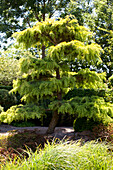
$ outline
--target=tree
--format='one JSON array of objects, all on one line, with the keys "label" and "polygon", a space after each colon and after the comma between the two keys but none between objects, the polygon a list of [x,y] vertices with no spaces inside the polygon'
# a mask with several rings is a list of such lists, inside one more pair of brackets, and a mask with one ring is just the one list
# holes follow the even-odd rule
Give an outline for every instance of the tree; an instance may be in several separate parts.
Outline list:
[{"label": "tree", "polygon": [[12,86],[13,84],[13,80],[14,80],[21,76],[19,72],[19,59],[25,57],[26,57],[31,55],[32,56],[32,53],[34,54],[35,56],[35,52],[33,53],[33,49],[31,54],[30,50],[29,52],[29,50],[24,50],[20,48],[15,48],[14,44],[13,46],[11,46],[5,51],[2,50],[0,56],[0,86]]},{"label": "tree", "polygon": [[[107,71],[107,77],[110,77],[113,73],[113,69],[112,71],[113,65],[113,60],[112,56],[113,52],[113,47],[110,51],[109,49],[110,45],[112,48],[112,45],[110,43],[111,36],[111,32],[113,29],[113,4],[112,0],[104,0],[98,1],[100,0],[95,0],[94,5],[96,14],[94,18],[94,25],[92,27],[93,29],[96,33],[95,39],[98,44],[100,44],[104,51],[104,55],[103,53],[101,57],[102,58],[104,65],[106,65],[107,66],[102,68]],[[101,64],[100,67],[102,67]]]},{"label": "tree", "polygon": [[74,15],[78,21],[78,22],[80,25],[84,25],[86,26],[88,22],[92,21],[91,20],[91,16],[93,12],[93,8],[94,6],[92,4],[92,0],[78,0],[80,1],[76,0],[70,0],[69,4],[68,5],[65,9],[63,12],[62,10],[61,17],[65,17],[67,15]]},{"label": "tree", "polygon": [[12,86],[14,78],[15,79],[17,79],[18,75],[19,67],[18,68],[19,61],[13,58],[5,56],[1,56],[0,59],[0,86]]},{"label": "tree", "polygon": [[[104,51],[105,52],[101,54],[101,58],[103,62],[95,68],[93,68],[99,72],[106,71],[107,75],[107,79],[108,78],[113,74],[113,57],[112,59],[113,54],[113,50],[112,43],[110,43],[111,37],[112,39],[111,32],[113,29],[113,4],[112,0],[92,0],[94,1],[88,0],[81,0],[79,1],[75,0],[71,0],[68,6],[65,11],[66,11],[66,15],[69,14],[73,14],[78,20],[80,25],[84,25],[88,27],[92,32],[93,30],[95,42],[99,44],[102,48]],[[82,65],[81,62],[75,61],[74,65],[79,65],[83,68],[85,67],[89,67],[88,64],[88,63]],[[109,49],[110,47],[110,51]],[[64,14],[65,16],[65,13]]]},{"label": "tree", "polygon": [[[20,61],[20,66],[23,76],[15,81],[12,92],[19,92],[23,99],[28,105],[35,104],[34,114],[31,112],[27,113],[28,108],[24,113],[23,106],[18,106],[0,114],[0,120],[4,122],[10,122],[17,118],[20,119],[26,119],[32,117],[37,117],[48,110],[53,110],[53,116],[48,129],[47,133],[53,133],[54,129],[58,122],[59,114],[63,114],[68,113],[73,114],[77,114],[82,117],[84,112],[83,106],[78,114],[77,108],[79,99],[65,100],[64,97],[67,92],[75,87],[92,88],[104,88],[106,87],[103,81],[105,79],[105,75],[100,73],[100,74],[97,73],[88,69],[81,70],[78,73],[74,72],[70,72],[70,62],[76,59],[85,60],[93,64],[101,61],[100,56],[101,49],[99,45],[92,43],[89,44],[89,40],[91,39],[91,33],[84,27],[79,25],[76,19],[73,19],[69,16],[64,19],[60,19],[56,21],[51,19],[43,22],[39,22],[33,27],[20,32],[15,33],[14,36],[19,44],[26,48],[30,47],[37,44],[37,46],[40,50],[40,45],[43,44],[47,46],[46,53],[46,58],[38,58],[34,57],[22,58]],[[94,113],[88,115],[94,117],[98,118],[97,110],[99,113],[99,118],[103,119],[103,113],[105,117],[111,117],[113,108],[112,104],[105,104],[104,111],[100,108],[103,107],[104,102],[102,102],[102,106],[98,109],[96,108]],[[92,97],[94,106],[96,101],[101,103],[104,99]],[[49,99],[49,103],[45,106],[43,104],[44,99]],[[81,104],[84,103],[82,98]],[[36,107],[38,112],[36,115]],[[102,110],[102,117],[100,114]]]},{"label": "tree", "polygon": [[[7,38],[11,37],[12,33],[13,33],[19,30],[24,30],[25,28],[32,27],[34,23],[35,23],[38,21],[40,22],[45,20],[46,16],[48,18],[54,17],[53,16],[56,12],[57,14],[65,8],[70,0],[58,0],[60,1],[52,0],[13,0],[4,0],[0,1],[0,32],[4,33],[4,40],[2,35],[1,40],[2,42],[3,40],[7,42]],[[42,50],[43,52],[43,57],[44,55],[45,47],[43,46]]]}]

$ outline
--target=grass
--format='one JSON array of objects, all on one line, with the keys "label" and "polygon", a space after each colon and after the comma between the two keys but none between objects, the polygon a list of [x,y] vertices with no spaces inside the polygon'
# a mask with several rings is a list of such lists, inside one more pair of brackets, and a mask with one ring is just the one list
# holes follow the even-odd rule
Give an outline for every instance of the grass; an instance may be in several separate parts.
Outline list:
[{"label": "grass", "polygon": [[22,161],[18,158],[16,158],[12,161],[8,162],[4,165],[1,166],[1,170],[28,170],[113,170],[113,156],[112,149],[110,149],[110,145],[106,145],[105,143],[98,143],[91,141],[93,142],[88,142],[82,145],[81,146],[81,142],[75,142],[71,143],[65,142],[66,143],[60,142],[56,144],[54,143],[56,142],[45,144],[45,145],[44,149],[37,148],[36,152],[33,153],[32,151],[28,150],[26,151],[29,156],[29,158]]}]

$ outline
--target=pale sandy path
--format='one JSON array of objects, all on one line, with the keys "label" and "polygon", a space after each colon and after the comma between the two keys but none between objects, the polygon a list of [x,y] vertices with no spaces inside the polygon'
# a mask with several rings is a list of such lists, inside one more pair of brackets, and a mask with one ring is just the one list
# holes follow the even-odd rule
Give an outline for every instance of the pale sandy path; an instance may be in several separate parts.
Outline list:
[{"label": "pale sandy path", "polygon": [[[29,131],[32,130],[30,131],[34,130],[39,134],[45,134],[47,130],[48,127],[34,126],[36,127],[16,127],[8,125],[0,125],[0,135],[7,135],[11,132],[10,131],[16,130],[20,131],[29,130]],[[57,137],[62,138],[65,136],[73,136],[74,134],[74,132],[73,127],[56,127],[54,133],[50,135]]]},{"label": "pale sandy path", "polygon": [[54,133],[53,133],[49,135],[46,134],[46,132],[48,128],[49,127],[34,126],[36,127],[16,127],[8,125],[0,125],[0,136],[3,135],[7,135],[11,134],[11,131],[13,131],[17,130],[19,132],[23,132],[27,130],[30,131],[34,131],[38,134],[40,134],[49,138],[53,138],[53,137],[61,139],[69,138],[71,141],[71,139],[74,140],[78,140],[82,138],[83,139],[86,141],[90,141],[90,140],[94,139],[93,133],[89,131],[77,132],[75,134],[73,127],[56,127]]}]

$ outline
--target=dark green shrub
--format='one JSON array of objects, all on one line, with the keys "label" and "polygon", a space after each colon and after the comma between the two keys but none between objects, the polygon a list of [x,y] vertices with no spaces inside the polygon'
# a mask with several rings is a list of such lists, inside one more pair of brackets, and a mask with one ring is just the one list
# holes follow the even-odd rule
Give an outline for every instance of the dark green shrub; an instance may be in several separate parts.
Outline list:
[{"label": "dark green shrub", "polygon": [[12,125],[16,127],[31,127],[36,126],[35,123],[34,123],[31,121],[26,121],[22,122],[14,122],[10,125]]},{"label": "dark green shrub", "polygon": [[[15,95],[17,100],[16,104],[21,104],[22,102],[21,103],[21,98],[19,94],[20,93],[16,93]],[[10,90],[14,87],[10,86],[0,86],[0,89],[4,89],[9,91],[10,93]]]},{"label": "dark green shrub", "polygon": [[2,108],[3,106],[5,111],[13,105],[15,105],[17,102],[16,96],[13,94],[9,94],[9,91],[5,89],[0,89],[0,106],[1,104]]},{"label": "dark green shrub", "polygon": [[81,117],[83,118],[78,118],[74,120],[73,125],[74,131],[77,132],[81,132],[85,130],[91,130],[92,131],[94,126],[98,125],[101,123],[98,121],[94,121],[91,117],[91,119],[86,118],[88,117]]},{"label": "dark green shrub", "polygon": [[10,90],[14,87],[11,86],[0,86],[0,89],[5,89],[9,91]]}]

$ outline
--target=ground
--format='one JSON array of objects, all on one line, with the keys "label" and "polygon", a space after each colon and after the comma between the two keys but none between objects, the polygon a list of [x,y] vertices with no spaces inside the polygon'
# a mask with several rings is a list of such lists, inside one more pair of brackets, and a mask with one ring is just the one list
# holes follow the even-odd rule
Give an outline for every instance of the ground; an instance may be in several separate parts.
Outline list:
[{"label": "ground", "polygon": [[75,134],[73,127],[56,127],[54,133],[50,135],[47,135],[46,132],[48,127],[34,126],[36,127],[16,127],[8,125],[0,125],[0,135],[8,135],[8,134],[12,132],[10,131],[15,131],[21,133],[19,132],[24,132],[26,130],[30,132],[34,131],[35,132],[39,135],[41,135],[46,136],[51,137],[49,136],[61,139],[66,138],[78,139],[83,138],[87,140],[89,140],[93,138],[92,133],[90,131],[76,132]]}]

